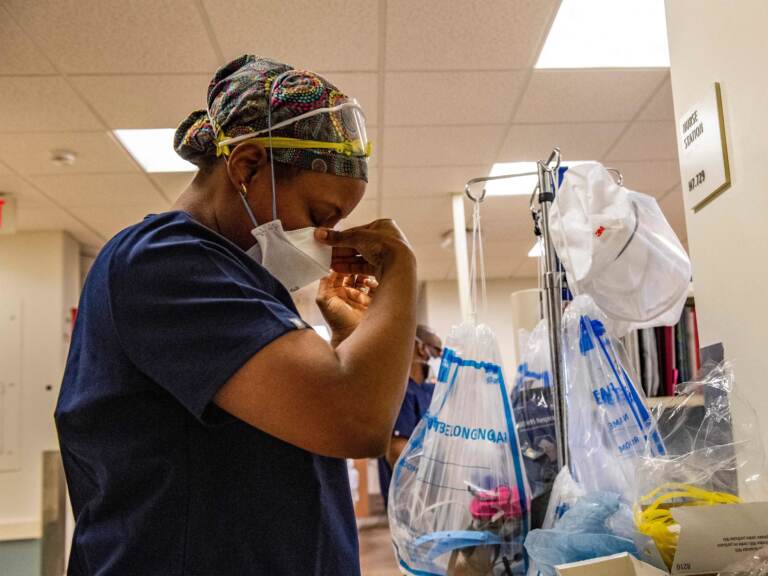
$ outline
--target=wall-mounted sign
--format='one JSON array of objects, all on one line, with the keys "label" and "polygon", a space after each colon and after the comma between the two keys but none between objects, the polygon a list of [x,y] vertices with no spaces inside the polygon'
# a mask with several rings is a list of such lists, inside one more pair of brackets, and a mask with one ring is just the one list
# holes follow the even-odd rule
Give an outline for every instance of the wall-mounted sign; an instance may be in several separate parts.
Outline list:
[{"label": "wall-mounted sign", "polygon": [[698,211],[719,194],[728,189],[731,184],[720,84],[716,82],[703,98],[678,120],[678,131],[683,193],[689,197],[687,205]]}]

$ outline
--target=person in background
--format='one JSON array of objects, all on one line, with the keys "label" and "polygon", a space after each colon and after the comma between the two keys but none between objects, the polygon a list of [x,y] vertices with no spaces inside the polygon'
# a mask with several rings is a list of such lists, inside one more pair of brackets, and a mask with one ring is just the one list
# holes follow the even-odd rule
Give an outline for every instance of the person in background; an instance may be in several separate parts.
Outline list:
[{"label": "person in background", "polygon": [[430,378],[430,372],[434,372],[433,379],[436,375],[442,351],[442,341],[428,326],[418,324],[413,350],[410,372],[405,397],[395,424],[386,454],[378,459],[379,480],[381,492],[386,509],[388,505],[389,488],[394,466],[417,425],[428,411],[434,389],[434,382]]},{"label": "person in background", "polygon": [[[385,452],[403,396],[416,326],[417,275],[414,253],[395,223],[386,219],[346,230],[333,230],[361,201],[366,187],[368,147],[360,106],[319,75],[248,54],[220,68],[208,88],[207,109],[194,112],[178,127],[173,145],[180,156],[198,166],[197,175],[168,212],[153,215],[115,235],[101,250],[85,282],[55,417],[76,524],[67,575],[216,576],[360,575],[358,539],[345,458],[374,458]],[[289,293],[324,277],[317,302],[333,334],[327,343],[301,319]]]}]

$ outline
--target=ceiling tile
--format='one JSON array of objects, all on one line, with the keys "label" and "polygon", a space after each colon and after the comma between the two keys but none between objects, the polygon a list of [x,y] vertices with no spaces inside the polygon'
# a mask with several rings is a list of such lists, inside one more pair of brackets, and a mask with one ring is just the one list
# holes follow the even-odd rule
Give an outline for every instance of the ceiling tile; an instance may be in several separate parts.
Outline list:
[{"label": "ceiling tile", "polygon": [[318,72],[345,94],[356,99],[362,107],[365,113],[367,126],[376,126],[378,121],[377,115],[378,105],[378,75],[375,73],[354,73],[334,72],[328,73]]},{"label": "ceiling tile", "polygon": [[[99,172],[137,172],[138,168],[128,154],[106,132],[80,132],[74,133],[58,132],[50,133],[0,134],[0,158],[16,171],[23,174],[55,174]],[[58,166],[50,161],[52,151],[57,149],[72,150],[77,156],[74,166]]]},{"label": "ceiling tile", "polygon": [[600,160],[619,136],[627,124],[621,123],[581,123],[577,124],[513,124],[496,160],[500,162],[529,161],[545,160],[555,145],[560,148],[565,160]]},{"label": "ceiling tile", "polygon": [[0,108],[4,113],[3,121],[0,125],[0,132],[20,132],[65,130],[103,130],[102,125],[61,77],[4,77],[0,83]]},{"label": "ceiling tile", "polygon": [[5,14],[4,9],[0,6],[0,53],[2,57],[0,61],[0,74],[46,74],[55,73],[55,70],[48,61],[12,19]]},{"label": "ceiling tile", "polygon": [[48,230],[58,230],[63,229],[71,218],[63,211],[49,204],[47,207],[35,206],[31,207],[23,206],[19,207],[17,215],[17,226],[19,230],[25,231]]},{"label": "ceiling tile", "polygon": [[152,128],[175,128],[194,110],[205,109],[207,91],[210,75],[138,75],[80,76],[71,78],[83,96],[104,119],[111,129]]},{"label": "ceiling tile", "polygon": [[670,79],[668,77],[661,87],[641,113],[638,119],[644,121],[661,121],[665,120],[674,121],[674,112],[673,99]]},{"label": "ceiling tile", "polygon": [[41,195],[39,191],[19,177],[12,174],[0,174],[0,193],[11,194],[20,200],[24,200],[27,203],[32,204],[47,203],[47,200]]},{"label": "ceiling tile", "polygon": [[454,266],[453,260],[449,262],[439,261],[428,261],[421,263],[417,262],[417,274],[419,282],[425,282],[435,280],[444,280],[448,278]]},{"label": "ceiling tile", "polygon": [[664,121],[660,122],[634,122],[607,156],[607,160],[618,161],[672,160],[677,158],[677,144],[674,121]]},{"label": "ceiling tile", "polygon": [[385,125],[426,125],[507,124],[511,119],[514,105],[523,89],[527,74],[522,71],[485,71],[481,72],[439,72],[411,73],[405,72],[387,73],[385,89]]},{"label": "ceiling tile", "polygon": [[554,0],[476,0],[466,1],[424,0],[417,2],[410,0],[388,0],[387,8],[386,66],[388,70],[520,69],[532,66],[558,3]]},{"label": "ceiling tile", "polygon": [[179,173],[154,173],[149,175],[152,180],[158,185],[168,202],[172,204],[190,183],[194,177],[196,173],[192,172],[181,172]]},{"label": "ceiling tile", "polygon": [[675,232],[681,241],[687,241],[687,228],[685,216],[685,211],[682,192],[682,187],[676,186],[659,202],[659,206]]},{"label": "ceiling tile", "polygon": [[453,126],[431,127],[387,127],[384,145],[384,165],[388,167],[393,166],[447,166],[492,164],[499,145],[507,127],[499,126]]},{"label": "ceiling tile", "polygon": [[8,9],[23,29],[27,31],[53,62],[65,73],[114,73],[211,72],[219,64],[208,38],[203,22],[193,1],[183,0],[160,2],[153,0],[134,0],[130,2],[106,2],[102,0],[47,0],[31,2],[24,0],[7,0]]},{"label": "ceiling tile", "polygon": [[[515,226],[532,222],[529,205],[530,201],[530,194],[524,195],[502,196],[487,196],[481,205],[481,216],[483,224],[490,222],[503,222]],[[473,206],[469,200],[465,200],[465,210],[469,221]]]},{"label": "ceiling tile", "polygon": [[384,195],[389,197],[442,195],[462,192],[467,181],[472,178],[485,176],[489,174],[491,167],[491,163],[472,166],[450,166],[432,167],[420,166],[383,168],[384,187],[382,191]]},{"label": "ceiling tile", "polygon": [[264,55],[300,68],[315,70],[360,71],[377,70],[378,14],[377,2],[360,2],[353,0],[326,0],[322,2],[311,0],[296,0],[276,2],[271,0],[233,0],[223,3],[212,0],[202,0],[218,40],[227,60],[245,53]]},{"label": "ceiling tile", "polygon": [[445,248],[438,243],[426,243],[422,244],[414,244],[413,247],[416,258],[418,279],[421,281],[441,279],[445,278],[453,266],[454,262],[454,252],[452,246]]},{"label": "ceiling tile", "polygon": [[110,238],[123,229],[139,222],[148,214],[160,212],[168,209],[164,206],[157,207],[136,205],[137,206],[121,206],[120,211],[108,206],[87,206],[70,208],[73,214],[93,228],[106,238]]},{"label": "ceiling tile", "polygon": [[508,242],[497,242],[485,241],[483,246],[486,276],[488,278],[507,278],[512,276],[519,265],[527,250],[523,244],[510,245]]},{"label": "ceiling tile", "polygon": [[97,249],[103,244],[107,237],[102,235],[97,231],[91,230],[71,215],[49,203],[44,207],[39,206],[31,207],[20,206],[17,215],[17,225],[19,230],[31,231],[40,230],[63,230],[73,235],[81,245]]},{"label": "ceiling tile", "polygon": [[368,199],[366,198],[357,205],[351,214],[338,225],[339,230],[367,224],[377,219],[377,211],[378,203],[376,199]]},{"label": "ceiling tile", "polygon": [[658,198],[680,181],[679,165],[677,160],[666,160],[662,161],[638,162],[608,162],[609,166],[617,169],[623,174],[624,184],[629,189],[649,194]]},{"label": "ceiling tile", "polygon": [[631,120],[668,72],[660,70],[535,70],[515,117],[515,123],[565,122],[619,122]]},{"label": "ceiling tile", "polygon": [[394,219],[402,229],[406,236],[412,243],[439,243],[444,233],[451,230],[453,225],[452,214],[452,202],[449,196],[433,196],[429,197],[413,197],[383,198],[382,207],[382,217]]},{"label": "ceiling tile", "polygon": [[145,174],[80,174],[78,175],[57,175],[35,176],[30,179],[49,195],[64,206],[70,207],[75,206],[81,207],[99,206],[108,207],[117,212],[128,206],[140,206],[150,210],[155,209],[158,204],[168,207],[168,201],[152,186]]}]

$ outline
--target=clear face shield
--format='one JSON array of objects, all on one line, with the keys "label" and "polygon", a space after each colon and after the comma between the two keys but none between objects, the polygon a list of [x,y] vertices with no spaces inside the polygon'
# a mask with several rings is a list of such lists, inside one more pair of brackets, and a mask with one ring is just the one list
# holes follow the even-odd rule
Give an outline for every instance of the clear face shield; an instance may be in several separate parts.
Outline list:
[{"label": "clear face shield", "polygon": [[[259,142],[268,148],[277,149],[304,149],[327,150],[353,157],[364,158],[369,158],[373,149],[367,135],[365,117],[362,108],[355,99],[348,99],[331,107],[319,108],[303,114],[298,115],[273,125],[269,128],[229,138],[223,138],[217,141],[217,155],[229,155],[230,147],[246,140]],[[329,114],[336,134],[336,142],[305,139],[270,135],[275,131],[295,123],[312,117],[320,114]]]}]

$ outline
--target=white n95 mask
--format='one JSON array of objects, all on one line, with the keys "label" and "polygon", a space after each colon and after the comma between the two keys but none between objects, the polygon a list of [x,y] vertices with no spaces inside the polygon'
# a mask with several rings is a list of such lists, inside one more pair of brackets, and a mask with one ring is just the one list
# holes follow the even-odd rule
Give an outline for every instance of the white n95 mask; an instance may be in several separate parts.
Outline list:
[{"label": "white n95 mask", "polygon": [[280,220],[273,220],[255,228],[251,232],[257,243],[246,253],[274,275],[291,293],[327,275],[331,266],[332,248],[317,241],[314,237],[315,228],[310,227],[289,231],[285,231]]}]

